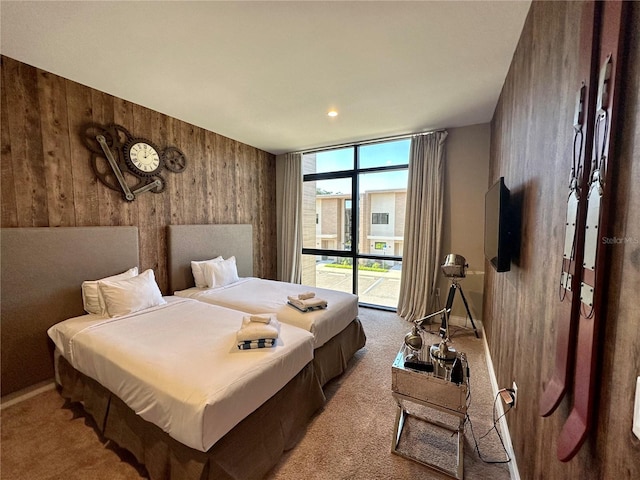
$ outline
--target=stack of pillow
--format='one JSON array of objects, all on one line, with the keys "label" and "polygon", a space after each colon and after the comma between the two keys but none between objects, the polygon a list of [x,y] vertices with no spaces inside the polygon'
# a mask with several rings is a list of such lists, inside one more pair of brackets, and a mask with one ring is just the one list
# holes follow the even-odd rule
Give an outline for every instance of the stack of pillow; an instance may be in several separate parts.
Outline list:
[{"label": "stack of pillow", "polygon": [[138,275],[138,267],[134,267],[120,274],[92,281],[86,281],[82,283],[82,295],[84,308],[87,313],[108,317],[118,317],[156,306],[166,304],[161,292],[156,282],[153,270],[149,269]]},{"label": "stack of pillow", "polygon": [[225,260],[221,255],[213,259],[202,261],[191,261],[191,266],[196,288],[215,288],[225,286],[239,281],[235,256],[232,256]]}]

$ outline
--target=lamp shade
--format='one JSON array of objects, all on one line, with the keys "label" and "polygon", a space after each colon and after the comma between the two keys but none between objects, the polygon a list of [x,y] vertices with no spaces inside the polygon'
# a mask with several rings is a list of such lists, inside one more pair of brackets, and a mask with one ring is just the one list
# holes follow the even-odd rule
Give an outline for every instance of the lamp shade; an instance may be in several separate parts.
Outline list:
[{"label": "lamp shade", "polygon": [[468,266],[465,257],[457,254],[448,254],[445,258],[443,263],[441,267],[443,274],[447,277],[453,277],[464,278],[466,274],[466,269]]}]

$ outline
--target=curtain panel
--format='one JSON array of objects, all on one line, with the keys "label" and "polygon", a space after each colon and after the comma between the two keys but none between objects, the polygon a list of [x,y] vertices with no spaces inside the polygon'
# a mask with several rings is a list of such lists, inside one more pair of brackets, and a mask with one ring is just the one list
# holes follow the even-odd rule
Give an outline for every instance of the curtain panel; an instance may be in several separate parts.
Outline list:
[{"label": "curtain panel", "polygon": [[435,310],[435,294],[440,264],[443,224],[444,194],[444,158],[446,130],[427,134],[417,135],[412,138],[409,165],[404,237],[405,241],[399,301],[397,311],[399,315],[409,321],[421,318]]},{"label": "curtain panel", "polygon": [[281,173],[280,178],[282,183],[281,194],[277,207],[277,215],[280,226],[278,234],[277,257],[279,280],[292,283],[301,283],[302,279],[301,257],[302,241],[302,153],[288,153],[276,156],[277,168]]}]

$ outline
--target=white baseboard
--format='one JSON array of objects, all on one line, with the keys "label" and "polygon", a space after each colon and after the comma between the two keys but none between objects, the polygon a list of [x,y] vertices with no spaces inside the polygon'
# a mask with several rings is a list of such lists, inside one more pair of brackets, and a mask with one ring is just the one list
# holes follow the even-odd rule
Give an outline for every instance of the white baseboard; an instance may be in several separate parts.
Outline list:
[{"label": "white baseboard", "polygon": [[44,392],[55,388],[55,383],[52,378],[21,390],[4,396],[0,400],[0,410],[10,406],[14,405]]},{"label": "white baseboard", "polygon": [[[473,329],[473,325],[470,321],[468,317],[464,316],[451,315],[449,318],[449,324],[453,326],[457,326],[464,327],[471,329]],[[479,332],[480,331],[482,322],[480,319],[474,319],[474,323]]]},{"label": "white baseboard", "polygon": [[[519,472],[508,426],[504,415],[503,403],[500,401],[496,403],[497,414],[500,418],[499,423],[502,433],[503,441],[508,455],[511,460],[508,464],[511,480],[520,480]],[[499,389],[485,333],[482,326],[482,337],[485,350],[487,364],[489,376],[494,397],[498,394]]]}]

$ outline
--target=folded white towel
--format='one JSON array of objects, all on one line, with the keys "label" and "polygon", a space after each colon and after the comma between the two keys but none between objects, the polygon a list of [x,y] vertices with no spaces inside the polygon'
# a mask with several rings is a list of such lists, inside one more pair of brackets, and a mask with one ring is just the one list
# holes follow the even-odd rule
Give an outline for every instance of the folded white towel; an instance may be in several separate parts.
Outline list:
[{"label": "folded white towel", "polygon": [[298,295],[298,298],[301,300],[306,300],[315,297],[315,292],[313,292],[309,291],[311,292],[306,292]]},{"label": "folded white towel", "polygon": [[266,313],[262,314],[256,314],[250,315],[250,319],[252,322],[269,323],[271,320],[276,318],[276,315],[273,313]]},{"label": "folded white towel", "polygon": [[237,342],[254,341],[262,339],[277,339],[279,335],[280,325],[278,321],[272,317],[269,323],[257,322],[252,322],[250,316],[244,316],[241,327],[236,336]]}]

